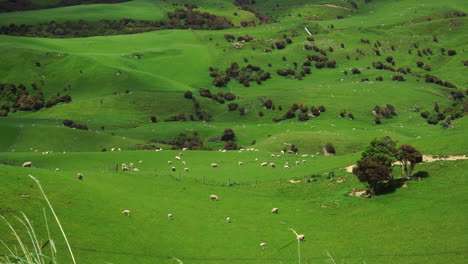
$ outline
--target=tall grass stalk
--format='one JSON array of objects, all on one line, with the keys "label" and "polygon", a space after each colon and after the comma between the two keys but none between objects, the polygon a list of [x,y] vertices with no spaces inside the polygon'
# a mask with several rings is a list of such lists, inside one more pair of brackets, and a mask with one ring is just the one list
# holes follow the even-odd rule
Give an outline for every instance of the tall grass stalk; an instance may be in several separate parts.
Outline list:
[{"label": "tall grass stalk", "polygon": [[295,234],[298,245],[298,263],[300,264],[301,262],[300,246],[300,242],[298,238],[299,235],[294,229],[290,228],[288,229],[290,230]]},{"label": "tall grass stalk", "polygon": [[76,264],[76,261],[73,254],[70,244],[68,240],[61,224],[53,208],[44,191],[39,181],[34,176],[30,175],[28,176],[32,179],[33,179],[39,188],[45,199],[52,213],[53,214],[58,225],[64,238],[71,256],[73,264]]}]

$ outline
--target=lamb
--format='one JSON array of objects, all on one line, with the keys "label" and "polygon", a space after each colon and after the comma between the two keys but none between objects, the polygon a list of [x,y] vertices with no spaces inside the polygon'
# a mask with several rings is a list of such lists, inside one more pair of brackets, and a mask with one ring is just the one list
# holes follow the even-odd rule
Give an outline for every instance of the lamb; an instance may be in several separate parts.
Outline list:
[{"label": "lamb", "polygon": [[279,209],[277,208],[273,208],[271,212],[271,213],[276,214],[278,214]]},{"label": "lamb", "polygon": [[303,234],[299,234],[301,235],[297,235],[297,237],[298,241],[303,242],[305,241],[305,235]]},{"label": "lamb", "polygon": [[176,156],[175,159],[177,160],[181,160],[181,157],[180,156]]},{"label": "lamb", "polygon": [[302,164],[303,162],[304,164],[308,162],[306,160],[302,160]]},{"label": "lamb", "polygon": [[122,211],[122,215],[123,214],[127,216],[131,215],[130,214],[130,210],[127,209],[127,210]]},{"label": "lamb", "polygon": [[168,215],[168,219],[171,220],[173,219],[173,216],[170,212]]},{"label": "lamb", "polygon": [[265,249],[267,245],[267,243],[263,242],[261,244],[260,242],[260,246],[263,248],[261,249]]},{"label": "lamb", "polygon": [[275,168],[276,166],[276,164],[274,163],[270,163],[269,165],[270,167]]},{"label": "lamb", "polygon": [[298,161],[295,162],[296,165],[300,165],[300,162]]},{"label": "lamb", "polygon": [[183,163],[181,164],[186,165],[186,162],[184,161],[181,162]]},{"label": "lamb", "polygon": [[243,166],[245,164],[242,162],[238,162],[239,167],[240,166]]},{"label": "lamb", "polygon": [[309,156],[307,154],[304,154],[300,156],[304,158],[307,157]]},{"label": "lamb", "polygon": [[261,167],[265,167],[269,164],[266,162],[262,162],[261,165]]},{"label": "lamb", "polygon": [[126,164],[122,164],[122,171],[127,171],[128,170],[128,166]]},{"label": "lamb", "polygon": [[79,173],[77,173],[77,177],[79,180],[83,180],[83,174]]},{"label": "lamb", "polygon": [[58,172],[59,170],[59,168],[57,168],[56,167],[55,172]]},{"label": "lamb", "polygon": [[185,173],[186,172],[189,172],[189,168],[184,168]]},{"label": "lamb", "polygon": [[141,171],[137,168],[133,168],[133,172],[138,172]]},{"label": "lamb", "polygon": [[284,168],[285,170],[290,168],[290,166],[289,165],[285,165]]},{"label": "lamb", "polygon": [[31,167],[32,166],[32,162],[28,161],[29,162],[24,162],[22,166],[23,167]]},{"label": "lamb", "polygon": [[168,161],[168,165],[172,164],[172,161]]},{"label": "lamb", "polygon": [[111,151],[115,151],[115,148],[111,148]]},{"label": "lamb", "polygon": [[216,163],[211,163],[211,167],[216,168],[214,167],[218,167],[218,164]]},{"label": "lamb", "polygon": [[176,171],[176,167],[171,167],[171,170],[175,172]]},{"label": "lamb", "polygon": [[271,154],[271,158],[272,156],[274,159],[275,155],[276,154]]},{"label": "lamb", "polygon": [[229,217],[227,217],[226,220],[227,223],[231,223],[231,218]]},{"label": "lamb", "polygon": [[276,158],[281,158],[281,155],[276,155]]},{"label": "lamb", "polygon": [[218,201],[219,199],[220,198],[216,195],[212,194],[211,196],[210,194],[210,199],[213,200],[214,200]]}]

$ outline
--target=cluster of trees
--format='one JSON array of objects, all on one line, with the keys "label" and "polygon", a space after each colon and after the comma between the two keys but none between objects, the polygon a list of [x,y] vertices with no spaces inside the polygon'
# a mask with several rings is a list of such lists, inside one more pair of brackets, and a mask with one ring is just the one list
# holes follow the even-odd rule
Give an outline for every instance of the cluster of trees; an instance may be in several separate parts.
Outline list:
[{"label": "cluster of trees", "polygon": [[443,86],[450,88],[457,88],[455,85],[447,81],[444,81],[433,75],[427,74],[425,74],[424,78],[426,83],[433,83],[438,85]]},{"label": "cluster of trees", "polygon": [[5,1],[0,1],[0,12],[12,12],[30,10],[35,10],[48,8],[52,8],[69,6],[87,4],[99,4],[97,3],[108,4],[126,2],[130,0],[62,0],[56,4],[48,5],[40,5],[35,3],[31,0],[9,0]]},{"label": "cluster of trees", "polygon": [[311,74],[311,70],[310,67],[304,66],[301,67],[301,71],[298,71],[297,68],[297,62],[295,65],[295,69],[287,69],[283,70],[281,69],[277,70],[277,74],[284,77],[291,78],[293,77],[298,80],[302,80],[305,75]]},{"label": "cluster of trees", "polygon": [[[434,106],[433,111],[425,111],[420,113],[421,117],[425,118],[428,124],[432,124],[434,125],[439,124],[440,121],[443,121],[441,125],[445,128],[449,128],[453,127],[451,121],[459,118],[463,117],[465,112],[468,112],[468,101],[465,96],[463,92],[459,91],[452,91],[451,94],[452,104],[444,109],[440,109],[438,103],[435,103]],[[464,92],[467,93],[467,91]]]},{"label": "cluster of trees", "polygon": [[285,148],[284,146],[283,151],[284,153],[293,154],[297,153],[299,150],[296,146],[295,144],[291,144],[290,147],[289,151],[286,146]]},{"label": "cluster of trees", "polygon": [[383,106],[375,106],[372,112],[374,115],[374,123],[377,124],[382,124],[381,119],[384,118],[388,119],[393,117],[397,115],[396,109],[393,105],[389,104],[387,104]]},{"label": "cluster of trees", "polygon": [[235,79],[246,87],[250,87],[250,82],[255,82],[260,85],[262,82],[267,80],[271,77],[270,73],[261,68],[261,67],[250,64],[244,67],[240,68],[237,62],[232,62],[230,67],[223,72],[217,68],[209,67],[210,76],[214,78],[213,85],[217,87],[222,87],[227,85],[231,79]]},{"label": "cluster of trees", "polygon": [[334,60],[329,60],[327,56],[323,55],[310,54],[306,56],[309,61],[316,61],[315,67],[318,69],[327,68],[336,68],[336,61]]},{"label": "cluster of trees", "polygon": [[228,42],[232,42],[238,40],[236,41],[243,42],[253,42],[254,40],[254,38],[248,35],[242,36],[240,36],[236,38],[234,35],[230,34],[225,34],[224,37]]},{"label": "cluster of trees", "polygon": [[354,120],[354,116],[352,112],[347,113],[345,109],[342,110],[340,110],[339,115],[340,118],[344,118],[346,115],[347,114],[347,116],[349,119],[350,120]]},{"label": "cluster of trees", "polygon": [[[2,115],[6,117],[11,109],[14,112],[18,110],[25,111],[36,111],[41,109],[45,107],[49,108],[61,102],[66,103],[72,102],[71,96],[67,95],[63,95],[63,96],[58,93],[45,102],[44,94],[40,90],[34,94],[29,94],[27,87],[23,84],[0,83],[0,101],[4,101],[4,104],[2,106]],[[32,89],[34,90],[38,90],[36,83],[31,83]]]},{"label": "cluster of trees", "polygon": [[[255,4],[255,0],[234,0],[234,4],[238,6],[242,10],[244,10],[253,13],[256,17],[256,18],[260,20],[260,24],[268,24],[273,22],[273,21],[269,16],[262,14],[255,9],[252,5]],[[252,21],[244,21],[240,23],[242,24],[240,25],[244,26],[244,24],[249,24],[247,25],[256,24]]]},{"label": "cluster of trees", "polygon": [[363,152],[360,160],[357,161],[357,166],[353,168],[353,174],[356,175],[360,182],[364,183],[368,186],[371,196],[378,194],[378,184],[392,184],[394,179],[392,166],[395,161],[400,161],[402,172],[409,180],[416,165],[422,162],[423,158],[421,153],[416,149],[410,145],[404,144],[397,148],[396,147],[396,142],[387,136],[381,139],[375,139],[371,141],[369,146]]},{"label": "cluster of trees", "polygon": [[[219,91],[215,94],[212,94],[210,90],[206,88],[200,88],[199,91],[200,96],[213,99],[214,100],[222,104],[226,102],[224,101],[232,101],[236,99],[237,98],[234,94],[230,92],[224,93],[223,91]],[[187,93],[190,91],[186,92]]]},{"label": "cluster of trees", "polygon": [[33,25],[21,25],[11,24],[0,27],[0,34],[19,36],[44,37],[58,38],[75,37],[103,36],[110,35],[140,33],[150,31],[165,29],[186,29],[190,28],[194,29],[213,30],[217,30],[231,28],[234,26],[231,21],[225,18],[204,12],[195,11],[188,9],[182,9],[178,8],[172,13],[167,13],[169,20],[152,21],[148,20],[137,20],[126,18],[119,20],[108,20],[106,19],[94,22],[82,20],[76,21],[69,21],[58,23],[54,21]]},{"label": "cluster of trees", "polygon": [[69,119],[65,120],[64,119],[63,124],[66,126],[72,128],[84,130],[88,130],[88,127],[87,126],[83,124],[79,124],[72,120],[67,120]]},{"label": "cluster of trees", "polygon": [[311,116],[316,117],[320,116],[321,113],[326,111],[326,109],[323,105],[317,106],[319,107],[313,106],[310,107],[310,113],[308,113],[309,109],[306,105],[294,103],[287,111],[284,115],[280,117],[276,117],[271,120],[274,122],[279,122],[287,119],[291,119],[296,117],[296,113],[299,109],[299,113],[297,115],[298,121],[307,121],[309,120]]},{"label": "cluster of trees", "polygon": [[236,150],[238,147],[236,143],[234,142],[236,139],[236,137],[235,132],[230,128],[228,128],[224,130],[221,136],[221,141],[225,141],[226,143],[224,147],[224,149],[229,150]]},{"label": "cluster of trees", "polygon": [[193,132],[181,133],[167,142],[162,142],[173,146],[170,149],[177,150],[185,148],[192,150],[202,150],[203,148],[203,142],[199,137],[199,133],[195,131]]}]

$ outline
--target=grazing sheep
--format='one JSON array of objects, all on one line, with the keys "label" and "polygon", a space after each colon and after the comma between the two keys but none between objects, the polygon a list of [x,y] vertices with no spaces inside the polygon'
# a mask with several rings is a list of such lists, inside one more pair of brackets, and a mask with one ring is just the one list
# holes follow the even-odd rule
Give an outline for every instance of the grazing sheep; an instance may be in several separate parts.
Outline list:
[{"label": "grazing sheep", "polygon": [[275,168],[276,166],[276,164],[274,163],[270,163],[269,165],[270,167]]},{"label": "grazing sheep", "polygon": [[184,148],[181,150],[185,151],[189,149],[188,148]]},{"label": "grazing sheep", "polygon": [[166,162],[168,163],[168,165],[172,164],[174,162],[171,161]]},{"label": "grazing sheep", "polygon": [[220,198],[216,195],[212,194],[211,196],[210,194],[210,199],[213,200],[214,200],[218,201],[219,199]]},{"label": "grazing sheep", "polygon": [[304,242],[305,240],[305,235],[303,234],[301,234],[297,236],[297,238],[300,242]]},{"label": "grazing sheep", "polygon": [[231,218],[229,217],[227,217],[226,220],[227,223],[231,223]]},{"label": "grazing sheep", "polygon": [[181,152],[180,151],[178,155],[180,156],[183,156],[183,153]]},{"label": "grazing sheep", "polygon": [[130,210],[127,209],[127,210],[122,211],[122,215],[123,214],[127,216],[131,215],[130,214]]},{"label": "grazing sheep", "polygon": [[301,163],[298,161],[296,161],[295,164],[298,165]]},{"label": "grazing sheep", "polygon": [[121,151],[121,148],[118,148],[118,151]]},{"label": "grazing sheep", "polygon": [[77,177],[79,180],[83,180],[83,174],[79,173],[77,173]]},{"label": "grazing sheep", "polygon": [[276,214],[278,214],[279,209],[277,208],[273,208],[271,211],[271,213]]},{"label": "grazing sheep", "polygon": [[168,219],[171,220],[173,219],[173,216],[170,212],[168,215]]},{"label": "grazing sheep", "polygon": [[304,158],[307,157],[309,156],[307,154],[304,154],[300,156]]},{"label": "grazing sheep", "polygon": [[111,148],[111,151],[115,151],[115,148]]},{"label": "grazing sheep", "polygon": [[189,168],[184,168],[185,173],[186,172],[189,172]]},{"label": "grazing sheep", "polygon": [[211,167],[216,168],[214,167],[218,167],[218,164],[216,163],[211,163]]},{"label": "grazing sheep", "polygon": [[143,163],[143,160],[140,160],[139,163]]},{"label": "grazing sheep", "polygon": [[126,164],[122,164],[122,171],[128,171],[128,166]]},{"label": "grazing sheep", "polygon": [[171,167],[171,170],[175,172],[176,171],[176,167]]},{"label": "grazing sheep", "polygon": [[181,157],[180,156],[176,156],[175,159],[177,160],[181,160]]},{"label": "grazing sheep", "polygon": [[281,150],[281,153],[284,154],[286,152],[283,150]]},{"label": "grazing sheep", "polygon": [[31,167],[32,166],[32,162],[28,161],[29,162],[24,162],[22,166],[23,167]]},{"label": "grazing sheep", "polygon": [[303,162],[304,164],[308,162],[306,160],[302,160],[302,164]]},{"label": "grazing sheep", "polygon": [[261,165],[261,167],[265,167],[269,164],[266,162],[262,162]]},{"label": "grazing sheep", "polygon": [[276,155],[276,158],[281,158],[281,155]]},{"label": "grazing sheep", "polygon": [[242,162],[238,162],[239,167],[240,166],[243,166],[245,164]]},{"label": "grazing sheep", "polygon": [[186,162],[184,161],[181,162],[183,163],[181,164],[186,165]]},{"label": "grazing sheep", "polygon": [[285,169],[289,169],[291,167],[289,165],[285,165],[284,168]]},{"label": "grazing sheep", "polygon": [[272,156],[274,159],[275,155],[276,154],[271,154],[271,158]]},{"label": "grazing sheep", "polygon": [[56,167],[55,172],[58,172],[59,170],[59,168],[57,168]]},{"label": "grazing sheep", "polygon": [[133,172],[138,172],[141,171],[137,168],[133,168]]},{"label": "grazing sheep", "polygon": [[263,242],[261,244],[260,242],[260,246],[263,248],[261,249],[265,249],[267,245],[267,243]]}]

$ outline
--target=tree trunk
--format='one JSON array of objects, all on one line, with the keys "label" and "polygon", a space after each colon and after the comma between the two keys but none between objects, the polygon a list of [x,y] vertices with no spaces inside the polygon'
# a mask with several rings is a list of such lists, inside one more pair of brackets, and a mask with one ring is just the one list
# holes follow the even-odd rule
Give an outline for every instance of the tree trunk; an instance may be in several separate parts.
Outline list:
[{"label": "tree trunk", "polygon": [[369,184],[369,188],[371,195],[371,197],[376,195],[377,182],[371,181],[369,181],[368,184]]}]

